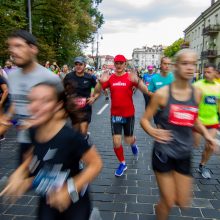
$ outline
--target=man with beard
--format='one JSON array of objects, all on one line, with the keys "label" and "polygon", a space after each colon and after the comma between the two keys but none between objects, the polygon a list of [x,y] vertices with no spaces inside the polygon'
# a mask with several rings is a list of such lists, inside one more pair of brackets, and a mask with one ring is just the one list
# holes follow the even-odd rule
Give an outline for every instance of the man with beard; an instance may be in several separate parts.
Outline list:
[{"label": "man with beard", "polygon": [[[12,99],[12,104],[7,112],[1,120],[1,127],[3,126],[8,127],[12,122],[15,126],[19,126],[23,120],[30,118],[31,116],[28,111],[27,106],[28,102],[27,95],[33,86],[43,82],[58,82],[60,81],[59,77],[54,74],[53,73],[37,63],[36,58],[38,51],[37,41],[35,37],[27,31],[23,30],[17,30],[10,35],[7,40],[8,48],[9,52],[14,63],[18,68],[13,72],[8,75],[9,93]],[[27,153],[31,146],[31,143],[28,132],[27,130],[18,130],[17,136],[17,140],[20,145],[19,162],[21,163],[25,157],[25,153]],[[46,101],[44,105],[47,105]],[[3,131],[0,129],[0,133]]]}]

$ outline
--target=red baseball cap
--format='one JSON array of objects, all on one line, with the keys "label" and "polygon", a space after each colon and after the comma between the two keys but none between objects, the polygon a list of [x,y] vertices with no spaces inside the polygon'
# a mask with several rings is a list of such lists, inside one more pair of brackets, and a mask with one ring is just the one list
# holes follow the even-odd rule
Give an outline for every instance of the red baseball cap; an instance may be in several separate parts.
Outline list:
[{"label": "red baseball cap", "polygon": [[114,59],[114,62],[126,62],[127,61],[125,57],[122,55],[116,55]]}]

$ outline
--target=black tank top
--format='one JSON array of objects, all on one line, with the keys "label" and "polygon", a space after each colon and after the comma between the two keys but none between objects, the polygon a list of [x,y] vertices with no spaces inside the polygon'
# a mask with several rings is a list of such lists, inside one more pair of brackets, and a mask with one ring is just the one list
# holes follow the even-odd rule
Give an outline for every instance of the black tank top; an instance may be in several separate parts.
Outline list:
[{"label": "black tank top", "polygon": [[171,158],[179,159],[183,159],[189,157],[191,154],[193,144],[192,127],[188,126],[178,125],[170,123],[169,117],[170,113],[171,105],[181,106],[186,109],[192,109],[198,111],[198,106],[195,100],[194,93],[194,89],[192,86],[192,91],[190,99],[186,101],[179,101],[177,100],[172,96],[171,85],[169,85],[169,96],[167,104],[160,112],[159,115],[159,123],[158,123],[161,128],[162,129],[169,130],[172,132],[173,136],[173,140],[170,142],[165,144],[159,143],[155,141],[154,144],[154,150],[158,152],[163,155],[166,155]]}]

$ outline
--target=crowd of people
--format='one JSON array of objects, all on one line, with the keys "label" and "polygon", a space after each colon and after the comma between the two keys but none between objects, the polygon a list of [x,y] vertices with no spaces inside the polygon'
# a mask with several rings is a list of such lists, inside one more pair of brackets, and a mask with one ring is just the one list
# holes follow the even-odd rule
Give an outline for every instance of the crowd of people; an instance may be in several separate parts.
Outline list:
[{"label": "crowd of people", "polygon": [[198,166],[198,170],[204,178],[211,179],[211,174],[205,165],[217,147],[215,138],[219,127],[219,110],[220,88],[217,71],[214,65],[209,64],[205,67],[204,78],[192,84],[193,77],[196,70],[197,56],[193,50],[189,49],[180,50],[173,61],[167,57],[162,57],[160,67],[160,73],[155,73],[152,65],[148,66],[148,72],[141,77],[134,70],[129,72],[126,68],[127,59],[122,55],[115,56],[114,61],[115,71],[112,75],[106,69],[100,77],[95,76],[93,68],[86,69],[86,60],[83,56],[75,57],[73,63],[74,67],[71,71],[65,63],[61,70],[55,61],[51,66],[48,60],[44,67],[37,63],[38,46],[36,38],[31,34],[23,30],[14,31],[8,38],[7,43],[13,64],[9,59],[4,70],[7,77],[0,76],[0,89],[1,93],[0,106],[0,135],[3,140],[8,129],[12,126],[17,126],[17,141],[19,145],[19,162],[18,167],[8,179],[7,183],[0,196],[12,196],[13,199],[22,195],[31,188],[40,196],[38,215],[39,220],[67,219],[88,220],[91,212],[88,184],[102,171],[102,159],[95,146],[89,142],[89,125],[92,119],[92,106],[99,97],[103,91],[110,93],[111,103],[110,119],[113,148],[119,164],[114,173],[116,177],[121,177],[128,168],[124,154],[122,139],[130,145],[132,154],[136,157],[140,153],[137,143],[138,137],[134,135],[135,109],[132,97],[137,88],[144,94],[145,106],[140,123],[145,132],[154,138],[152,154],[152,168],[155,174],[160,193],[160,198],[156,208],[157,220],[167,220],[171,209],[175,205],[183,208],[189,205],[191,195],[192,182],[191,169],[191,157],[193,146],[199,145],[201,135],[206,141],[201,161]]}]

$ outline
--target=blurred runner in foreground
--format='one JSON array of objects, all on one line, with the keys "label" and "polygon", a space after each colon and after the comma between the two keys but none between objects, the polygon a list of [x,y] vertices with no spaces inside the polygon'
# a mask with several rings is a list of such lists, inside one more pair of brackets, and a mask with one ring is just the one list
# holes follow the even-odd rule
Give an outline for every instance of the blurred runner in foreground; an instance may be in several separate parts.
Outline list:
[{"label": "blurred runner in foreground", "polygon": [[[201,99],[201,94],[199,90],[192,87],[189,82],[192,78],[196,67],[197,57],[194,51],[187,49],[183,49],[176,54],[175,73],[176,80],[171,84],[163,87],[155,92],[141,120],[141,125],[146,132],[155,139],[152,155],[152,165],[154,170],[160,193],[160,199],[156,207],[157,220],[167,220],[171,209],[175,205],[179,206],[183,208],[188,206],[191,198],[192,185],[191,168],[191,156],[193,144],[193,139],[192,128],[195,127],[202,135],[206,140],[210,148],[214,150],[216,147],[215,140],[212,138],[207,130],[198,119],[198,105]],[[157,128],[152,127],[151,120],[153,116],[157,113],[158,108],[162,109],[159,118]]]}]

